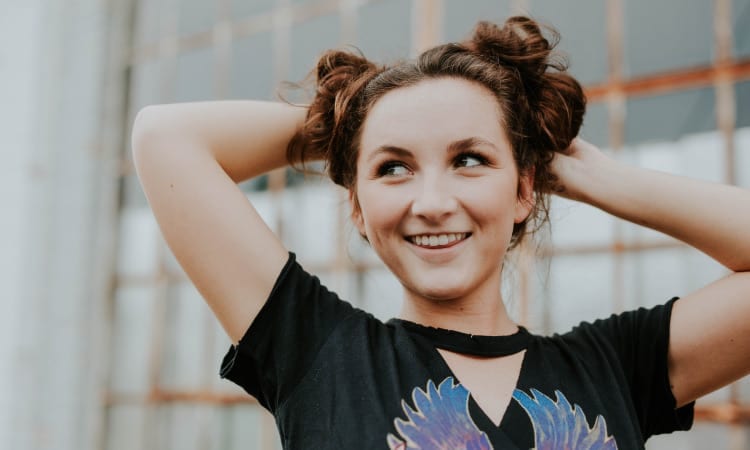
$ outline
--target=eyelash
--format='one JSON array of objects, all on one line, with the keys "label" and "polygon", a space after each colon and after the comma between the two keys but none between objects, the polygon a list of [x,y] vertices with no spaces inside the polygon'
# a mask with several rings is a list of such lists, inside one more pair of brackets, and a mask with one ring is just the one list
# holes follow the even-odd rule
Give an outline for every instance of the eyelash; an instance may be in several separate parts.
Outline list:
[{"label": "eyelash", "polygon": [[[488,159],[478,152],[468,151],[462,153],[458,155],[454,159],[454,165],[458,165],[459,162],[464,161],[468,158],[476,159],[479,163],[479,165],[486,165],[489,163]],[[460,167],[465,167],[464,165]]]},{"label": "eyelash", "polygon": [[393,176],[393,175],[388,173],[388,171],[396,167],[403,167],[408,170],[408,168],[403,162],[396,160],[390,160],[385,162],[379,166],[376,173],[378,177]]},{"label": "eyelash", "polygon": [[[466,167],[468,166],[458,164],[469,158],[475,159],[481,165],[487,165],[489,162],[487,158],[477,152],[467,151],[456,156],[453,161],[453,165],[456,167]],[[390,160],[382,163],[377,169],[376,173],[377,177],[393,176],[395,175],[387,173],[391,170],[397,167],[403,167],[404,169],[409,170],[408,166],[400,160]]]}]

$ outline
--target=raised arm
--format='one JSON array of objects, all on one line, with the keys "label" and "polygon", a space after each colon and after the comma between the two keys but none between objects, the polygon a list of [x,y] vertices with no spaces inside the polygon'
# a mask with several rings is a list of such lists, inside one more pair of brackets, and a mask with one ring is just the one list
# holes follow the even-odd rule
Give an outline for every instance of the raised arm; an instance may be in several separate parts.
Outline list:
[{"label": "raised arm", "polygon": [[625,165],[605,156],[593,145],[577,138],[566,155],[557,155],[552,167],[560,181],[560,195],[585,202],[626,220],[666,233],[702,251],[730,269],[733,273],[695,292],[684,296],[675,304],[671,321],[669,360],[670,383],[679,407],[750,373],[750,192],[736,187],[701,181]]},{"label": "raised arm", "polygon": [[265,302],[281,269],[287,260],[287,252],[238,187],[238,182],[286,165],[286,145],[305,119],[306,109],[279,103],[246,101],[228,101],[149,106],[138,112],[133,129],[133,155],[137,172],[147,198],[167,243],[184,270],[211,308],[234,343],[240,339]]}]

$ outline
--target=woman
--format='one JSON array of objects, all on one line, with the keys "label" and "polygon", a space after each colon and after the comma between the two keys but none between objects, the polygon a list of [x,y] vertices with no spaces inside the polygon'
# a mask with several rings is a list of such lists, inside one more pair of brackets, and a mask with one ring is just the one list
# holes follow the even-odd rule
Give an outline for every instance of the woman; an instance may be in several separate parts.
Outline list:
[{"label": "woman", "polygon": [[[551,46],[532,19],[513,17],[501,27],[481,22],[469,41],[435,47],[413,61],[382,68],[351,52],[330,51],[317,64],[317,93],[309,108],[262,102],[219,102],[148,107],[139,113],[134,128],[134,155],[139,177],[168,244],[233,341],[221,374],[241,385],[276,417],[284,448],[439,448],[443,449],[570,448],[642,448],[648,436],[691,427],[693,400],[750,373],[750,194],[742,190],[629,167],[608,158],[587,142],[576,139],[586,104],[580,87],[554,59]],[[545,218],[549,192],[594,205],[621,218],[664,232],[698,248],[732,270],[732,274],[676,301],[580,325],[564,335],[534,336],[508,318],[500,291],[504,254]],[[285,164],[325,159],[331,179],[349,190],[353,223],[405,288],[400,318],[384,323],[338,299],[298,265],[235,184]]]}]

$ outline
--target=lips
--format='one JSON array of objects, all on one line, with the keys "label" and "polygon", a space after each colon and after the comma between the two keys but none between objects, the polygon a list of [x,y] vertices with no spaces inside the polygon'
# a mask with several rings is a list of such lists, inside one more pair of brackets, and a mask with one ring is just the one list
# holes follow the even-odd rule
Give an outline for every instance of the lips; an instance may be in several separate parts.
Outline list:
[{"label": "lips", "polygon": [[452,246],[464,240],[469,237],[471,233],[463,232],[458,233],[448,233],[428,234],[424,234],[408,236],[407,240],[413,244],[423,248],[443,248]]}]

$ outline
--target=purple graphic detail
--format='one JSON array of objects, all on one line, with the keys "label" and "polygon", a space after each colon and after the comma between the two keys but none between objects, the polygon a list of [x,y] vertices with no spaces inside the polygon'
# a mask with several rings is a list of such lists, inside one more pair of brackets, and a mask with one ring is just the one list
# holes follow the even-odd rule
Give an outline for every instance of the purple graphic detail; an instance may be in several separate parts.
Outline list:
[{"label": "purple graphic detail", "polygon": [[437,388],[432,380],[428,381],[426,391],[416,388],[412,391],[412,398],[415,409],[411,408],[406,402],[402,400],[402,407],[407,420],[396,418],[393,423],[400,437],[389,434],[387,438],[388,445],[391,450],[422,449],[449,450],[493,450],[486,434],[479,429],[470,417],[468,405],[469,393],[461,384],[454,384],[453,377],[447,377]]},{"label": "purple graphic detail", "polygon": [[587,450],[617,450],[616,440],[611,436],[607,436],[606,421],[601,415],[597,416],[594,426],[590,428],[584,413],[578,405],[571,406],[565,396],[559,391],[554,391],[558,401],[553,400],[535,389],[531,389],[532,397],[517,388],[514,392],[513,397],[527,413],[533,425],[535,438],[535,450],[560,450],[564,449]]}]

